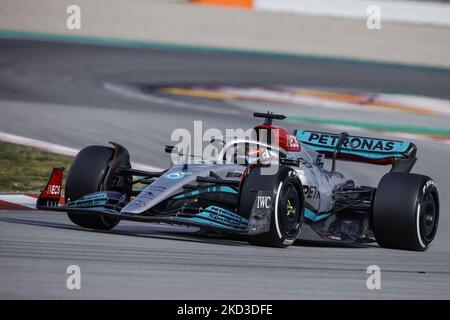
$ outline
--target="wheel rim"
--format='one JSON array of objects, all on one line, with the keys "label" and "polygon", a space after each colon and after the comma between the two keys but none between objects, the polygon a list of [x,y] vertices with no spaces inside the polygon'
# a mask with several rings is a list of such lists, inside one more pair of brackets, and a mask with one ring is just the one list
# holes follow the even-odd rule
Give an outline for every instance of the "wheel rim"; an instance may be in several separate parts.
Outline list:
[{"label": "wheel rim", "polygon": [[299,218],[300,210],[300,199],[297,190],[293,184],[288,184],[281,190],[280,205],[280,213],[279,218],[282,229],[286,236],[290,237],[296,233],[298,229]]},{"label": "wheel rim", "polygon": [[432,193],[425,193],[423,201],[420,211],[420,230],[422,238],[428,243],[432,241],[435,233],[437,220],[436,204],[435,199]]},{"label": "wheel rim", "polygon": [[295,206],[294,200],[291,198],[290,197],[287,201],[286,210],[286,214],[290,219],[295,213],[295,209],[294,204]]}]

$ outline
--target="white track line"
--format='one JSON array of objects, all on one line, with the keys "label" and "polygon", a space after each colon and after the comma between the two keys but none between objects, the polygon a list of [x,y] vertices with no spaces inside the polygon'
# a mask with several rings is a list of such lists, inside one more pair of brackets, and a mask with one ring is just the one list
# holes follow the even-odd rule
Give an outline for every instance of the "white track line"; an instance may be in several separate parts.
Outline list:
[{"label": "white track line", "polygon": [[0,200],[3,201],[24,207],[36,210],[36,206],[37,198],[25,195],[0,195]]}]

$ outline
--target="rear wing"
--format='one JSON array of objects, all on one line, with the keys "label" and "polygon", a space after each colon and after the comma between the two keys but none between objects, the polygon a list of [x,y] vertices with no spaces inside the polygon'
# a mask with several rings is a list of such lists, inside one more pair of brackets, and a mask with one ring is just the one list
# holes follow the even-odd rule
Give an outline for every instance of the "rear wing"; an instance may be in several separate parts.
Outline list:
[{"label": "rear wing", "polygon": [[[346,135],[345,133],[341,134],[302,130],[297,130],[293,132],[299,142],[306,145],[329,158],[335,157],[338,159],[368,163],[382,165],[393,165],[391,172],[409,172],[412,168],[417,160],[416,155],[417,148],[413,143],[405,141],[392,140]],[[344,135],[345,139],[341,139]]]}]

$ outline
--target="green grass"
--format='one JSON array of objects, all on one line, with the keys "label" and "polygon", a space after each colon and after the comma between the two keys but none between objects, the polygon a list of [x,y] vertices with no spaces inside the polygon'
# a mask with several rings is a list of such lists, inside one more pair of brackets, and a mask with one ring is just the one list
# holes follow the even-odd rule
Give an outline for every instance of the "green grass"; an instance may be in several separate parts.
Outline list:
[{"label": "green grass", "polygon": [[[0,193],[39,193],[45,186],[54,167],[65,167],[67,171],[70,166],[72,159],[71,157],[59,155],[29,147],[8,143],[0,142]],[[64,180],[63,185],[66,185]]]}]

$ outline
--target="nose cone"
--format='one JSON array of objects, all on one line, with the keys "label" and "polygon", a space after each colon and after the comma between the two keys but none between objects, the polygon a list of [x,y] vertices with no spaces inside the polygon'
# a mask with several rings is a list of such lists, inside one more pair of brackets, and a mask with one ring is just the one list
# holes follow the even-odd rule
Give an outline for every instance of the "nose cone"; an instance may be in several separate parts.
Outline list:
[{"label": "nose cone", "polygon": [[143,214],[163,201],[183,191],[183,186],[195,182],[198,176],[203,175],[207,175],[211,169],[211,165],[201,165],[174,166],[163,175],[146,188],[126,206],[121,211],[121,213],[128,214]]}]

